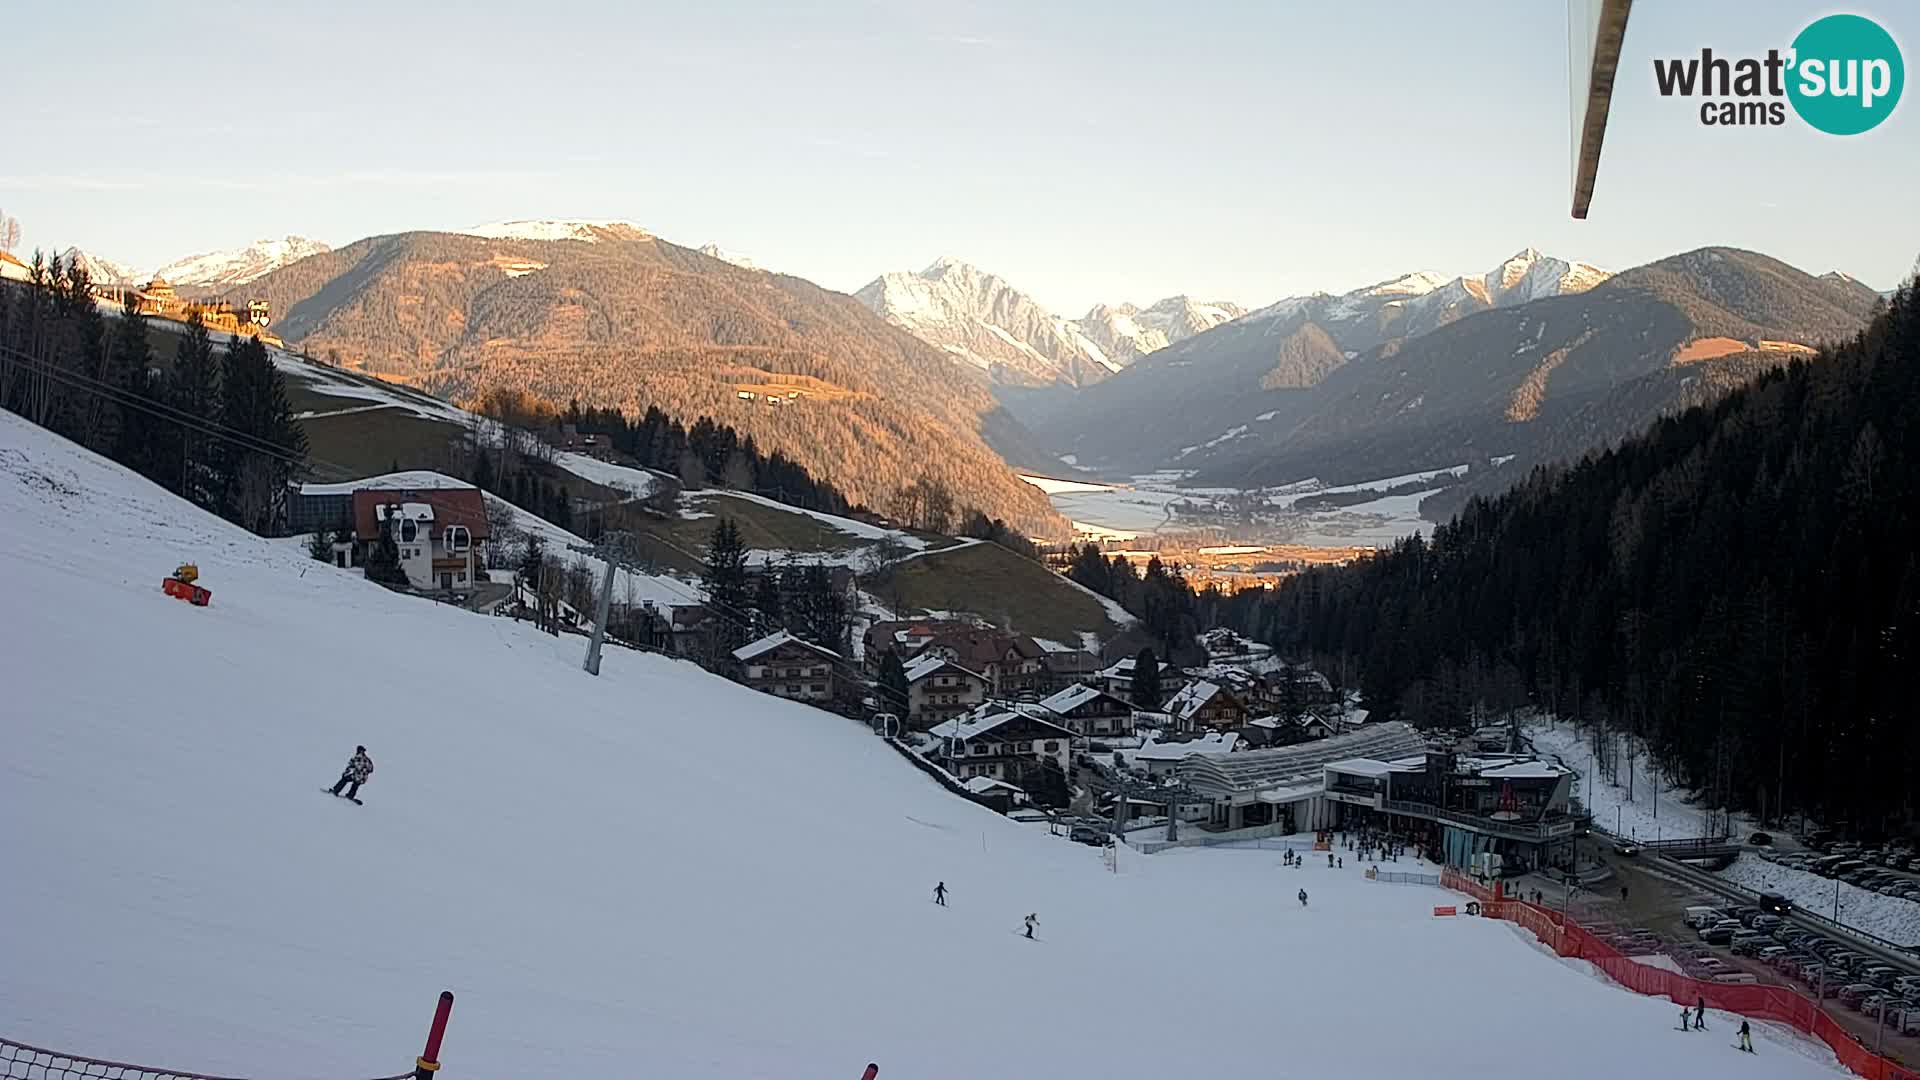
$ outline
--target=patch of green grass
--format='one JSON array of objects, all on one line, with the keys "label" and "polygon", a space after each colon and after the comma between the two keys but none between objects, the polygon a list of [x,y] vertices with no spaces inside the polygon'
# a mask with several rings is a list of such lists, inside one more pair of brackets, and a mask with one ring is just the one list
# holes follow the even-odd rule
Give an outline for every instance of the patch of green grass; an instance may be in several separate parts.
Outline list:
[{"label": "patch of green grass", "polygon": [[315,478],[324,481],[350,480],[387,472],[396,462],[401,469],[447,470],[450,456],[449,441],[465,436],[464,428],[449,422],[425,419],[395,406],[376,410],[315,416],[299,421],[307,434]]},{"label": "patch of green grass", "polygon": [[1014,632],[1077,645],[1081,631],[1092,631],[1104,639],[1119,632],[1099,601],[1042,565],[994,544],[982,543],[923,555],[897,565],[875,591],[904,607],[970,613],[1011,628]]}]

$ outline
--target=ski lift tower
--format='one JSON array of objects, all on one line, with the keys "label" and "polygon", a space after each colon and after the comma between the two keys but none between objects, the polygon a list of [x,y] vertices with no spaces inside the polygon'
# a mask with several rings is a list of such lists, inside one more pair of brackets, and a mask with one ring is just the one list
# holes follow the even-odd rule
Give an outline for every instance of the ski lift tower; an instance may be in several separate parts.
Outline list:
[{"label": "ski lift tower", "polygon": [[596,677],[600,671],[600,660],[617,566],[638,574],[647,572],[639,563],[635,539],[631,533],[620,530],[604,530],[593,545],[568,545],[569,550],[603,560],[605,568],[597,605],[597,611],[582,668]]},{"label": "ski lift tower", "polygon": [[1178,808],[1184,802],[1205,802],[1209,799],[1184,783],[1156,784],[1120,775],[1108,778],[1108,786],[1116,796],[1113,831],[1116,838],[1123,834],[1125,808],[1131,800],[1153,803],[1164,803],[1167,807],[1168,828],[1167,840],[1171,843],[1178,840]]}]

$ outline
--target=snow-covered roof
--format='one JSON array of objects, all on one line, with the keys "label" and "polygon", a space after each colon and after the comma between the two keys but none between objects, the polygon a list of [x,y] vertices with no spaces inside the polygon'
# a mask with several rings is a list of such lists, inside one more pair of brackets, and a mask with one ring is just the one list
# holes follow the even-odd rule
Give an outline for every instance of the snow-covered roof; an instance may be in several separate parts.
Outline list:
[{"label": "snow-covered roof", "polygon": [[1013,784],[983,776],[975,776],[963,782],[962,786],[976,794],[985,794],[998,790],[1004,790],[1021,794],[1024,790]]},{"label": "snow-covered roof", "polygon": [[1294,746],[1186,760],[1179,769],[1188,782],[1204,790],[1220,792],[1253,792],[1268,789],[1304,787],[1324,782],[1324,768],[1330,763],[1360,758],[1375,760],[1425,751],[1425,737],[1402,722],[1387,722],[1356,732]]},{"label": "snow-covered roof", "polygon": [[963,742],[980,737],[1012,721],[1023,720],[1051,729],[1060,738],[1071,738],[1071,733],[1065,729],[1027,713],[1008,710],[981,710],[936,725],[929,729],[928,734],[939,739],[955,739]]},{"label": "snow-covered roof", "polygon": [[1565,775],[1571,771],[1562,766],[1539,760],[1515,762],[1482,771],[1480,775],[1487,778],[1504,779],[1550,779]]},{"label": "snow-covered roof", "polygon": [[1228,732],[1217,732],[1186,742],[1172,743],[1150,742],[1130,754],[1135,760],[1158,761],[1179,761],[1193,755],[1215,757],[1232,753],[1238,742],[1238,736]]},{"label": "snow-covered roof", "polygon": [[1325,768],[1350,775],[1373,777],[1377,778],[1387,776],[1394,770],[1390,763],[1368,758],[1350,758],[1326,764]]},{"label": "snow-covered roof", "polygon": [[1111,696],[1099,689],[1079,682],[1042,700],[1039,704],[1052,712],[1064,714],[1088,702],[1103,696]]},{"label": "snow-covered roof", "polygon": [[389,490],[398,489],[421,490],[471,490],[473,485],[438,472],[422,470],[411,470],[379,475],[357,480],[329,484],[309,483],[300,485],[299,494],[311,496],[328,495],[350,495],[357,490]]},{"label": "snow-covered roof", "polygon": [[788,644],[795,644],[818,653],[837,659],[841,656],[835,651],[797,637],[783,630],[766,636],[735,650],[732,655],[741,662],[748,662],[757,657]]},{"label": "snow-covered roof", "polygon": [[908,683],[916,682],[944,668],[950,667],[959,672],[967,674],[984,681],[984,677],[948,660],[943,656],[931,653],[917,658],[904,666]]},{"label": "snow-covered roof", "polygon": [[1206,680],[1200,680],[1183,687],[1167,704],[1167,711],[1181,720],[1190,719],[1222,690],[1221,686]]}]

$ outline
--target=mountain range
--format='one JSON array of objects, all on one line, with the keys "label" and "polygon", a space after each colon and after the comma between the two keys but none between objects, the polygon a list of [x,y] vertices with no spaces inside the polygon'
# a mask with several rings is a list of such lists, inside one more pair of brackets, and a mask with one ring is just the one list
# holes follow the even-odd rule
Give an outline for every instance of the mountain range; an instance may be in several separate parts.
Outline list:
[{"label": "mountain range", "polygon": [[1755,373],[1857,331],[1878,301],[1877,293],[1841,276],[1817,278],[1761,254],[1709,247],[1614,275],[1526,250],[1483,276],[1411,275],[1347,294],[1285,300],[1145,358],[1114,378],[1075,393],[1001,391],[1011,408],[1054,450],[1090,467],[1136,472],[1172,467],[1197,472],[1196,482],[1234,486],[1276,485],[1314,476],[1332,483],[1476,463],[1471,491],[1512,480],[1537,462],[1566,459],[1638,430],[1663,413],[1716,395]]},{"label": "mountain range", "polygon": [[1200,302],[1184,296],[1166,298],[1143,310],[1130,304],[1096,306],[1082,319],[1070,320],[1056,315],[1000,277],[954,258],[942,257],[922,271],[885,273],[856,292],[854,296],[883,318],[989,376],[994,382],[1028,386],[1081,386],[1100,381],[1144,355],[1240,316],[1245,310],[1229,302]]},{"label": "mountain range", "polygon": [[687,424],[704,415],[731,425],[766,451],[783,453],[855,500],[886,512],[894,494],[922,477],[944,482],[960,508],[974,507],[1039,535],[1057,535],[1065,527],[1041,493],[1015,476],[1004,462],[1042,457],[1032,439],[996,403],[985,380],[961,373],[945,354],[877,317],[858,301],[794,277],[753,270],[663,241],[629,222],[532,221],[481,226],[460,233],[410,232],[368,238],[276,270],[228,295],[269,301],[279,335],[309,353],[462,401],[495,387],[528,391],[550,401],[642,411],[653,404]]},{"label": "mountain range", "polygon": [[79,249],[69,249],[67,256],[77,258],[97,281],[108,283],[145,283],[155,278],[163,278],[178,289],[222,289],[250,282],[281,267],[329,250],[327,244],[308,238],[290,235],[280,239],[261,239],[241,248],[220,250],[189,256],[147,271]]}]

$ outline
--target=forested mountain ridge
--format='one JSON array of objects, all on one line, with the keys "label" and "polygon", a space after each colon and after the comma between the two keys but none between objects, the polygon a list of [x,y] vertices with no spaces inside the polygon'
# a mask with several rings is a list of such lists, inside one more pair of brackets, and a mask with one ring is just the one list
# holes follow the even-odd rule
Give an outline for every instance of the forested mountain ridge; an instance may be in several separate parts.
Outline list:
[{"label": "forested mountain ridge", "polygon": [[854,299],[793,277],[749,269],[636,232],[606,231],[592,242],[418,232],[368,238],[284,268],[248,284],[246,294],[267,299],[277,314],[276,331],[310,353],[461,399],[495,388],[526,390],[554,402],[623,408],[636,415],[653,404],[676,416],[709,416],[786,455],[857,502],[885,510],[894,495],[923,477],[944,482],[964,503],[1043,535],[1063,526],[1039,491],[1014,477],[986,441],[990,437],[1018,444],[1025,433],[998,409],[984,383],[954,379],[946,356],[878,318]]},{"label": "forested mountain ridge", "polygon": [[1660,420],[1640,436],[1563,469],[1538,469],[1525,484],[1498,498],[1472,500],[1455,520],[1347,568],[1309,571],[1286,583],[1242,621],[1256,623],[1285,650],[1337,656],[1358,664],[1368,704],[1380,712],[1439,727],[1468,724],[1477,708],[1540,707],[1643,736],[1673,780],[1764,816],[1799,807],[1871,832],[1911,822],[1920,785],[1920,726],[1912,721],[1912,679],[1920,661],[1920,310],[1910,284],[1854,339],[1764,373],[1715,403]]},{"label": "forested mountain ridge", "polygon": [[1751,373],[1857,332],[1878,299],[1822,280],[1762,254],[1708,247],[1621,273],[1588,291],[1483,312],[1347,363],[1279,411],[1273,423],[1251,425],[1247,436],[1212,449],[1213,464],[1200,466],[1202,481],[1254,485],[1307,477],[1357,479],[1513,457],[1501,486],[1515,482],[1534,464],[1571,458],[1643,426],[1703,391],[1722,389],[1730,372]]}]

